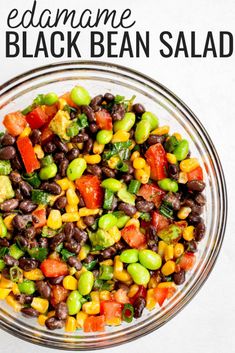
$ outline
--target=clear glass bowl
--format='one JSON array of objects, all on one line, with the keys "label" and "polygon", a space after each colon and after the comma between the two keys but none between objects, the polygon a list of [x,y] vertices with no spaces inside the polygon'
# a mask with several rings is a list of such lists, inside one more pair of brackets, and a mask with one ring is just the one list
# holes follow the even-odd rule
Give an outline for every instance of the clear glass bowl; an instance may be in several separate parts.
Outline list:
[{"label": "clear glass bowl", "polygon": [[179,132],[190,141],[190,148],[192,155],[198,157],[204,171],[206,186],[205,192],[207,200],[206,210],[204,214],[207,231],[204,239],[199,245],[196,264],[192,272],[188,273],[186,281],[177,292],[161,309],[157,308],[150,312],[146,310],[141,318],[129,324],[123,324],[117,327],[108,327],[104,333],[85,334],[81,331],[69,334],[61,330],[51,332],[38,325],[36,319],[25,319],[1,301],[0,316],[1,327],[10,333],[24,340],[49,347],[68,350],[85,350],[105,348],[127,342],[147,334],[160,327],[177,314],[194,296],[204,283],[212,269],[221,247],[225,229],[227,212],[227,199],[225,181],[220,161],[212,142],[206,131],[200,122],[188,107],[175,95],[162,85],[150,78],[140,73],[124,67],[103,62],[83,61],[58,63],[32,70],[12,79],[0,87],[0,115],[2,119],[6,113],[25,108],[38,93],[43,93],[54,91],[60,94],[70,90],[73,86],[79,83],[87,88],[93,96],[108,91],[128,97],[136,94],[136,102],[142,102],[147,109],[156,113],[159,118],[161,125],[170,125],[172,131]]}]

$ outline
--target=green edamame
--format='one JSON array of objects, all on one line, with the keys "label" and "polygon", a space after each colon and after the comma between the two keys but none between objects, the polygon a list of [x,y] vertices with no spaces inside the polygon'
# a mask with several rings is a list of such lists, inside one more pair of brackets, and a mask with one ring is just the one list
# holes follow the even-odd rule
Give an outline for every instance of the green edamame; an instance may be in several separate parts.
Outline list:
[{"label": "green edamame", "polygon": [[120,229],[123,228],[130,218],[129,216],[125,215],[122,216],[118,218],[116,226]]},{"label": "green edamame", "polygon": [[111,141],[113,134],[112,130],[101,130],[97,133],[96,137],[96,141],[100,144],[104,144],[103,145],[107,144]]},{"label": "green edamame", "polygon": [[0,259],[0,271],[2,271],[5,267],[6,266],[4,260],[2,259]]},{"label": "green edamame", "polygon": [[40,169],[39,176],[41,180],[47,180],[51,178],[55,177],[55,176],[57,173],[57,167],[55,163],[53,163]]},{"label": "green edamame", "polygon": [[106,189],[108,189],[113,192],[116,192],[121,189],[122,185],[123,184],[119,181],[113,178],[108,178],[104,180],[101,184],[102,187]]},{"label": "green edamame", "polygon": [[135,202],[136,196],[133,194],[132,194],[125,189],[127,188],[122,187],[118,192],[117,194],[120,200],[122,200],[122,201],[131,205],[135,206]]},{"label": "green edamame", "polygon": [[127,249],[122,252],[120,256],[120,260],[125,263],[134,263],[138,262],[138,253],[139,253],[137,249]]},{"label": "green edamame", "polygon": [[135,114],[131,112],[126,112],[122,120],[116,121],[114,124],[114,132],[117,132],[119,130],[127,131],[127,132],[131,130],[131,129],[135,123]]},{"label": "green edamame", "polygon": [[151,250],[145,249],[139,251],[139,262],[146,268],[150,270],[156,270],[160,268],[162,264],[162,260],[160,255],[155,252]]},{"label": "green edamame", "polygon": [[84,296],[84,295],[88,295],[91,291],[94,283],[94,276],[92,272],[88,271],[84,272],[83,272],[80,277],[78,283],[78,289],[80,294]]},{"label": "green edamame", "polygon": [[81,177],[87,166],[87,165],[86,161],[82,158],[77,158],[70,162],[69,166],[68,164],[67,173],[67,177],[72,181]]},{"label": "green edamame", "polygon": [[178,183],[175,181],[169,178],[165,178],[163,179],[158,181],[158,184],[160,188],[166,191],[177,192],[178,190]]},{"label": "green edamame", "polygon": [[148,139],[151,129],[151,125],[149,121],[147,120],[141,120],[137,125],[135,132],[135,140],[137,144],[142,144]]},{"label": "green edamame", "polygon": [[81,302],[82,296],[79,292],[78,290],[73,290],[69,295],[66,302],[68,310],[69,315],[74,315],[78,313],[81,309],[82,305]]},{"label": "green edamame", "polygon": [[58,101],[58,97],[56,93],[52,92],[49,93],[45,95],[43,100],[45,105],[50,106],[54,104]]},{"label": "green edamame", "polygon": [[145,112],[142,116],[141,120],[144,120],[149,121],[149,122],[151,126],[151,130],[153,130],[157,128],[159,124],[159,121],[156,115],[150,112]]},{"label": "green edamame", "polygon": [[150,279],[150,274],[148,270],[145,267],[138,263],[133,263],[129,265],[128,264],[127,270],[128,272],[131,276],[134,282],[139,285],[147,285]]},{"label": "green edamame", "polygon": [[25,280],[21,283],[18,283],[18,287],[20,292],[27,295],[32,295],[35,291],[36,290],[35,283],[33,281],[29,280]]},{"label": "green edamame", "polygon": [[99,227],[104,230],[108,230],[113,227],[117,224],[117,219],[114,215],[110,213],[111,214],[106,214],[100,217],[98,224]]},{"label": "green edamame", "polygon": [[91,100],[90,96],[88,92],[84,87],[80,86],[75,86],[72,90],[70,94],[70,96],[73,102],[78,105],[89,105]]},{"label": "green edamame", "polygon": [[175,148],[174,152],[173,152],[176,157],[178,161],[180,161],[184,160],[187,156],[189,152],[189,144],[187,140],[181,140],[177,147]]}]

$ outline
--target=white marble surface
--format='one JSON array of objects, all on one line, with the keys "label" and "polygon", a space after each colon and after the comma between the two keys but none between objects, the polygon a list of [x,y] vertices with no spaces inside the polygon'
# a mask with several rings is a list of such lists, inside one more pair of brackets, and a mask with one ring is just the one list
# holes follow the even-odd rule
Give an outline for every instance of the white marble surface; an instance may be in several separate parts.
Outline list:
[{"label": "white marble surface", "polygon": [[[208,280],[195,298],[185,309],[166,325],[157,331],[134,342],[109,350],[110,353],[125,352],[141,353],[147,349],[149,353],[158,352],[170,353],[173,351],[183,353],[220,353],[235,352],[234,332],[235,312],[234,256],[235,248],[234,232],[235,196],[234,180],[235,162],[234,154],[235,148],[235,99],[235,80],[234,57],[226,59],[203,59],[177,58],[165,59],[160,57],[158,36],[161,31],[170,30],[173,34],[180,30],[187,32],[194,30],[198,33],[199,48],[207,31],[211,30],[216,34],[220,30],[234,31],[235,5],[234,0],[196,0],[139,1],[129,0],[110,1],[106,0],[100,2],[88,0],[84,1],[71,0],[65,4],[72,8],[94,8],[101,7],[123,9],[127,6],[131,8],[137,22],[135,30],[150,30],[151,37],[156,37],[156,47],[151,47],[151,58],[127,59],[107,59],[104,55],[103,59],[129,66],[153,77],[165,85],[178,95],[197,115],[207,129],[216,147],[222,162],[226,176],[229,198],[229,216],[225,240],[220,255],[213,271]],[[31,68],[50,63],[55,60],[42,58],[34,59],[6,59],[4,49],[0,50],[0,84],[14,76]],[[50,352],[45,348],[35,346],[17,339],[0,330],[0,352],[16,353],[31,352],[37,353]],[[31,5],[31,1],[4,0],[0,2],[0,49],[5,47],[4,32],[6,28],[6,15],[15,5],[18,9]],[[53,9],[59,6],[64,7],[65,1],[58,0],[52,4],[45,0],[38,0],[40,8],[49,7]],[[86,43],[83,39],[81,47],[86,47]],[[89,55],[85,55],[82,59],[89,59]],[[36,35],[37,31],[32,31],[32,36]]]}]

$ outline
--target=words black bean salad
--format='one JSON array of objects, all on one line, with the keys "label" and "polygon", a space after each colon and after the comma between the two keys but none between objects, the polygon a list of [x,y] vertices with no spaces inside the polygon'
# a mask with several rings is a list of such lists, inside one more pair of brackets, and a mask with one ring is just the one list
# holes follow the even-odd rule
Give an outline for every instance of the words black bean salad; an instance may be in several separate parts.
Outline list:
[{"label": "words black bean salad", "polygon": [[189,144],[179,133],[171,134],[169,126],[159,126],[157,115],[145,110],[144,106],[122,96],[108,93],[91,98],[86,89],[77,85],[70,92],[58,97],[55,93],[39,94],[26,109],[6,115],[3,120],[6,131],[0,138],[0,298],[27,317],[37,317],[38,323],[52,330],[64,327],[68,333],[82,328],[86,332],[104,331],[106,325],[119,325],[124,321],[129,323],[141,316],[145,307],[150,311],[157,305],[162,306],[165,300],[169,299],[185,281],[186,272],[192,269],[196,260],[197,244],[205,235],[205,225],[201,216],[205,203],[203,173],[197,159],[190,157]]}]

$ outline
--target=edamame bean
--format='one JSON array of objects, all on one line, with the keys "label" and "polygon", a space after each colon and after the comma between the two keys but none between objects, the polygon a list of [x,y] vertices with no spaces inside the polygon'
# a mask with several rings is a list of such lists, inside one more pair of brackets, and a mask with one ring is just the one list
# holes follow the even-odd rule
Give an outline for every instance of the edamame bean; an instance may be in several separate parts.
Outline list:
[{"label": "edamame bean", "polygon": [[138,253],[139,253],[137,249],[127,249],[129,250],[125,250],[121,253],[120,258],[120,260],[125,263],[134,263],[138,262]]},{"label": "edamame bean", "polygon": [[100,144],[104,145],[109,143],[111,141],[113,134],[112,130],[101,130],[97,133],[96,137],[96,141]]},{"label": "edamame bean", "polygon": [[18,283],[18,287],[21,293],[29,295],[32,295],[35,291],[36,290],[35,283],[33,281],[29,280],[25,280],[21,283]]},{"label": "edamame bean", "polygon": [[120,229],[123,228],[130,218],[129,216],[125,215],[122,216],[118,218],[116,226]]},{"label": "edamame bean", "polygon": [[73,102],[78,105],[89,105],[91,101],[91,98],[88,92],[84,87],[80,86],[75,86],[72,90],[70,94],[70,96]]},{"label": "edamame bean", "polygon": [[158,181],[158,184],[160,188],[166,191],[177,192],[178,190],[178,183],[175,181],[169,178],[165,178],[163,179]]},{"label": "edamame bean", "polygon": [[141,120],[137,125],[135,132],[135,140],[137,144],[142,144],[148,139],[151,129],[151,125],[149,121],[145,120]]},{"label": "edamame bean", "polygon": [[145,249],[139,251],[139,262],[146,268],[150,270],[156,270],[160,268],[162,264],[162,260],[160,255],[155,252],[151,250]]},{"label": "edamame bean", "polygon": [[70,162],[69,166],[68,164],[67,173],[67,177],[72,181],[81,177],[87,166],[87,165],[86,161],[82,158],[77,158]]},{"label": "edamame bean", "polygon": [[114,215],[110,214],[106,214],[102,216],[101,216],[98,223],[99,227],[104,230],[108,230],[113,227],[117,224],[117,219]]},{"label": "edamame bean", "polygon": [[151,126],[151,130],[153,130],[157,128],[159,124],[159,121],[156,115],[150,112],[145,112],[142,116],[141,120],[144,120],[149,121],[149,122]]},{"label": "edamame bean", "polygon": [[78,283],[78,289],[80,294],[84,296],[84,295],[88,295],[91,291],[94,283],[94,276],[92,272],[88,271],[84,272],[83,272],[80,277]]},{"label": "edamame bean", "polygon": [[189,152],[189,145],[187,140],[181,140],[177,147],[175,148],[174,152],[173,152],[176,157],[178,161],[181,161],[186,158]]},{"label": "edamame bean", "polygon": [[122,187],[122,183],[119,181],[113,178],[108,178],[104,180],[101,184],[101,185],[103,188],[111,190],[113,192],[117,192]]},{"label": "edamame bean", "polygon": [[57,167],[55,163],[53,163],[49,165],[40,169],[39,176],[41,180],[47,180],[51,178],[55,177],[55,176],[57,173]]},{"label": "edamame bean", "polygon": [[135,195],[130,193],[123,187],[118,191],[118,193],[117,194],[119,198],[119,199],[128,204],[135,206],[135,201],[136,197]]},{"label": "edamame bean", "polygon": [[119,130],[127,131],[127,132],[131,130],[131,129],[135,123],[135,114],[131,112],[126,112],[123,119],[115,122],[114,125],[114,132],[117,132]]},{"label": "edamame bean", "polygon": [[78,290],[73,290],[69,295],[66,302],[68,310],[68,314],[70,315],[74,315],[78,313],[81,309],[82,304],[81,303],[82,296],[79,292]]},{"label": "edamame bean", "polygon": [[128,272],[131,276],[134,282],[139,285],[147,285],[150,279],[150,274],[148,270],[145,267],[138,263],[133,263],[129,265],[128,264],[127,270]]},{"label": "edamame bean", "polygon": [[53,93],[55,92],[51,92],[45,95],[43,101],[44,99],[44,104],[50,106],[54,104],[58,101],[58,97],[57,94]]}]

